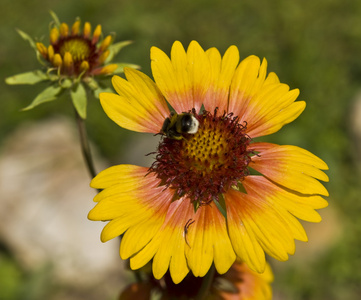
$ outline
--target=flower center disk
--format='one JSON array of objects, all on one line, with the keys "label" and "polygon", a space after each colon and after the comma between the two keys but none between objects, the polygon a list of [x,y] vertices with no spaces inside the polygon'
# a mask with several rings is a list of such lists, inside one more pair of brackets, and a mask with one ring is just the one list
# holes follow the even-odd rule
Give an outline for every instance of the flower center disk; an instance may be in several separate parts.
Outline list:
[{"label": "flower center disk", "polygon": [[60,50],[59,52],[63,57],[66,52],[70,52],[74,61],[77,62],[82,61],[89,58],[90,54],[91,54],[90,43],[87,41],[83,39],[79,38],[69,38],[71,39],[64,40],[61,46],[60,45]]},{"label": "flower center disk", "polygon": [[206,204],[213,200],[219,200],[220,195],[243,179],[248,173],[248,166],[252,152],[247,149],[251,139],[245,133],[245,126],[239,123],[239,118],[229,114],[217,115],[217,109],[213,114],[205,111],[199,115],[193,112],[194,115],[199,122],[199,130],[194,134],[184,134],[181,140],[172,139],[167,137],[163,138],[159,145],[156,160],[149,170],[156,173],[162,184],[167,188],[175,189],[178,197],[186,195],[192,201],[196,201],[201,205]]}]

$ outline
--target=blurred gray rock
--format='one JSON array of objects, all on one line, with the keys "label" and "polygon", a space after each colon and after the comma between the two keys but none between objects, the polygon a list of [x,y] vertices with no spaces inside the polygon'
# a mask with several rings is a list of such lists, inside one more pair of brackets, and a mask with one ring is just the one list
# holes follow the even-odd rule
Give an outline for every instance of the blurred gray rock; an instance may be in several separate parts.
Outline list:
[{"label": "blurred gray rock", "polygon": [[[54,279],[61,284],[83,287],[98,285],[112,277],[119,292],[121,285],[120,278],[123,271],[123,264],[118,254],[119,240],[115,239],[104,244],[100,242],[100,233],[105,224],[101,222],[94,222],[87,219],[88,212],[94,205],[93,198],[96,192],[89,187],[90,178],[82,158],[75,123],[63,118],[57,118],[37,123],[24,123],[4,142],[0,151],[0,239],[11,251],[19,262],[28,270],[34,270],[45,264],[51,265]],[[96,163],[99,170],[106,168],[105,163]]]}]

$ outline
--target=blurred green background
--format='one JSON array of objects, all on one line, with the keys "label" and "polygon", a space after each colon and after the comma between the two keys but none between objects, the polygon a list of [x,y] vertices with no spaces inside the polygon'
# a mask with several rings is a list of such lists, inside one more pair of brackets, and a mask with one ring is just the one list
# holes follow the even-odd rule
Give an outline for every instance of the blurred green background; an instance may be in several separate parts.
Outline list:
[{"label": "blurred green background", "polygon": [[[361,128],[353,128],[350,114],[355,112],[355,105],[361,86],[361,2],[356,0],[315,0],[294,1],[286,0],[230,1],[202,0],[198,1],[130,0],[107,1],[83,0],[74,1],[66,0],[29,1],[3,0],[0,12],[0,71],[1,75],[0,126],[0,145],[25,120],[43,120],[61,114],[73,119],[73,112],[70,102],[66,97],[50,103],[44,104],[29,112],[20,112],[45,86],[7,86],[4,81],[5,77],[39,68],[33,51],[25,41],[16,33],[15,28],[19,28],[31,35],[48,41],[48,25],[51,20],[49,10],[55,11],[61,21],[72,24],[77,16],[93,25],[102,24],[103,33],[116,32],[116,41],[131,39],[135,43],[121,51],[116,60],[140,65],[146,74],[151,75],[149,54],[150,46],[156,46],[168,53],[173,42],[179,39],[185,46],[194,38],[206,49],[215,46],[223,53],[232,43],[239,48],[241,57],[245,57],[251,54],[267,58],[270,71],[276,72],[282,81],[301,91],[299,99],[307,100],[307,108],[299,118],[276,134],[262,139],[283,144],[293,144],[310,150],[328,163],[330,182],[326,184],[330,193],[328,209],[336,216],[319,224],[312,225],[307,232],[314,235],[316,240],[325,234],[334,235],[328,230],[341,229],[341,234],[303,263],[301,255],[281,264],[271,260],[275,272],[274,299],[329,299],[361,299],[361,211],[360,150],[356,134]],[[0,253],[0,299],[52,299],[51,279],[39,273],[29,273],[13,258],[4,245]],[[87,126],[90,137],[103,156],[108,158],[110,164],[123,162],[124,146],[128,141],[143,137],[120,128],[107,118],[96,99],[89,101]]]}]

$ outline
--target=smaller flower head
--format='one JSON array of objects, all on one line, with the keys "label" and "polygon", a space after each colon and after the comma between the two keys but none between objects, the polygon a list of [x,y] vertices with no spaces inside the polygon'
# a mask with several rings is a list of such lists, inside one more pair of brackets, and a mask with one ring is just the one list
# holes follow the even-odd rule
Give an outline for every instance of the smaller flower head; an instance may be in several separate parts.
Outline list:
[{"label": "smaller flower head", "polygon": [[272,300],[272,291],[271,284],[273,280],[273,274],[269,264],[267,264],[264,273],[259,273],[252,271],[245,263],[237,262],[232,265],[232,266],[227,273],[216,277],[212,289],[212,299],[227,300]]},{"label": "smaller flower head", "polygon": [[33,84],[47,80],[50,82],[50,86],[40,93],[25,110],[29,110],[42,103],[55,100],[63,90],[69,89],[73,104],[77,112],[82,118],[86,118],[86,107],[87,101],[85,87],[89,88],[94,94],[97,97],[100,92],[110,90],[102,88],[102,83],[100,81],[104,75],[108,75],[122,73],[125,66],[138,68],[137,65],[121,63],[111,63],[116,54],[124,47],[130,44],[132,41],[125,41],[113,44],[114,35],[108,35],[103,39],[101,25],[97,25],[93,32],[89,22],[85,22],[81,27],[81,22],[78,18],[71,27],[65,23],[61,23],[55,14],[51,13],[54,20],[50,25],[49,44],[48,46],[41,42],[34,42],[30,36],[19,30],[18,31],[21,36],[30,43],[32,47],[36,51],[39,62],[45,67],[45,70],[37,70],[16,75],[6,79],[6,83],[11,84]]},{"label": "smaller flower head", "polygon": [[74,23],[71,28],[65,23],[61,23],[60,26],[54,24],[50,31],[50,44],[47,48],[43,43],[36,43],[37,49],[50,66],[58,70],[61,75],[77,77],[82,75],[86,76],[104,74],[111,74],[118,68],[117,64],[103,65],[110,54],[109,47],[112,43],[113,39],[113,35],[108,35],[99,43],[102,33],[101,25],[97,25],[92,34],[91,31],[91,24],[87,21],[81,29],[81,22],[78,18]]}]

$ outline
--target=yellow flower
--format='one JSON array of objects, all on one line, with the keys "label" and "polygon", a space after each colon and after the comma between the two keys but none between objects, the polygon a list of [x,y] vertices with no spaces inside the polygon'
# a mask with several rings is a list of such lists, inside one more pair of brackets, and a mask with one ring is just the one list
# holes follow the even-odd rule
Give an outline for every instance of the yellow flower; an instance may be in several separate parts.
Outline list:
[{"label": "yellow flower", "polygon": [[[171,59],[158,48],[151,48],[151,66],[155,82],[137,70],[125,69],[126,80],[114,75],[113,85],[118,94],[108,93],[100,94],[101,103],[107,115],[121,127],[138,132],[164,133],[155,154],[155,161],[150,168],[131,165],[120,165],[111,167],[103,171],[93,179],[90,186],[103,190],[93,200],[99,203],[89,212],[89,219],[109,221],[102,231],[100,239],[104,242],[121,235],[120,256],[124,259],[130,258],[131,269],[139,269],[151,260],[155,278],[160,279],[169,268],[173,281],[178,284],[190,271],[196,276],[205,276],[213,262],[218,273],[222,274],[228,271],[236,259],[243,261],[254,271],[261,273],[266,269],[265,252],[276,259],[284,261],[295,252],[295,239],[307,241],[306,233],[297,218],[311,222],[319,222],[322,217],[314,210],[326,207],[328,203],[320,196],[327,196],[328,192],[318,180],[328,181],[328,177],[320,170],[329,169],[322,160],[305,150],[295,146],[283,146],[262,142],[254,142],[253,138],[268,135],[277,131],[297,118],[305,108],[305,101],[295,101],[299,92],[280,82],[275,73],[266,73],[267,63],[265,59],[261,63],[258,57],[250,56],[239,63],[239,52],[235,46],[231,46],[222,57],[215,47],[205,51],[193,40],[186,52],[180,42],[175,42],[171,50]],[[172,106],[176,114],[171,114],[166,101]]]},{"label": "yellow flower", "polygon": [[50,44],[47,48],[43,43],[36,43],[37,49],[43,57],[50,65],[58,70],[60,74],[68,76],[86,76],[104,74],[111,74],[118,68],[117,64],[103,65],[110,53],[108,49],[112,42],[113,38],[110,34],[100,43],[98,42],[102,34],[101,25],[98,24],[91,36],[91,26],[89,22],[85,23],[82,31],[80,27],[80,20],[76,20],[70,29],[66,23],[61,23],[58,27],[55,23],[50,30]]},{"label": "yellow flower", "polygon": [[104,76],[121,73],[125,67],[137,68],[137,65],[124,63],[113,63],[112,60],[120,50],[131,43],[131,41],[124,41],[113,44],[114,36],[109,35],[102,39],[102,32],[101,25],[97,25],[92,34],[91,29],[91,24],[87,21],[81,29],[81,23],[78,18],[70,28],[66,23],[61,23],[55,13],[51,12],[52,17],[54,19],[50,26],[50,32],[49,37],[50,45],[46,46],[43,42],[34,42],[32,38],[21,30],[17,30],[21,36],[30,43],[31,47],[35,49],[39,62],[43,65],[45,70],[36,70],[15,75],[7,78],[5,83],[12,84],[34,84],[43,81],[49,81],[50,85],[44,90],[26,107],[22,110],[29,110],[43,103],[55,100],[66,89],[70,90],[72,101],[77,112],[84,120],[86,117],[86,111],[87,99],[85,87],[89,88],[94,94],[97,97],[100,92],[108,90],[102,86],[101,80]]},{"label": "yellow flower", "polygon": [[273,280],[273,274],[268,263],[263,273],[257,273],[249,269],[245,263],[235,262],[228,272],[221,276],[215,278],[215,282],[219,284],[214,284],[209,299],[218,300],[272,300],[272,292],[271,283]]}]

